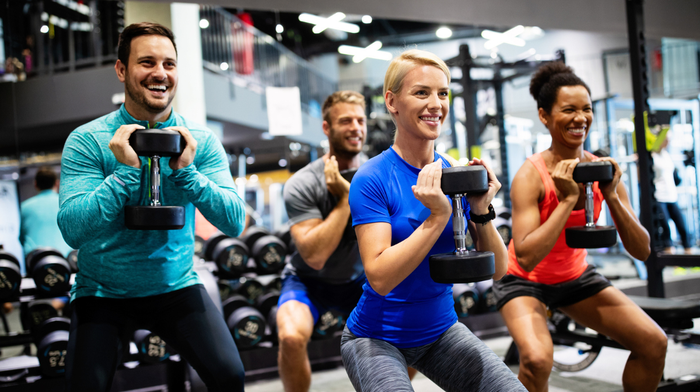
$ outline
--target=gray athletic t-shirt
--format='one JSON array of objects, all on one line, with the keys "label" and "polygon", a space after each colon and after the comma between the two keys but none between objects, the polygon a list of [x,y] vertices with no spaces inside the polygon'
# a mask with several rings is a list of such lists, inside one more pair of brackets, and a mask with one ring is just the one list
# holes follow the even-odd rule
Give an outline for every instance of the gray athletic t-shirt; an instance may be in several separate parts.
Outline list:
[{"label": "gray athletic t-shirt", "polygon": [[[311,219],[320,219],[325,220],[337,204],[337,198],[328,191],[325,182],[323,158],[319,158],[306,166],[293,175],[285,184],[283,193],[290,226]],[[290,273],[305,278],[315,278],[329,284],[340,284],[347,283],[356,279],[364,272],[353,228],[349,221],[340,242],[321,270],[314,270],[305,263],[298,251],[293,254],[290,262],[286,267],[282,275],[285,276]],[[362,161],[367,161],[364,155]]]}]

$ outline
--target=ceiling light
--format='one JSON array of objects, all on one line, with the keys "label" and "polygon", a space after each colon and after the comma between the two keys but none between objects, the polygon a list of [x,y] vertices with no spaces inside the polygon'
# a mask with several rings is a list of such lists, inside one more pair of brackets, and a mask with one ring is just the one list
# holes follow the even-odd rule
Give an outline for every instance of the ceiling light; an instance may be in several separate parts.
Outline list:
[{"label": "ceiling light", "polygon": [[516,36],[520,35],[524,30],[524,26],[518,25],[502,33],[494,31],[488,30],[483,30],[481,34],[482,37],[488,40],[483,46],[487,49],[491,49],[496,47],[504,43],[516,46],[525,46],[525,40]]},{"label": "ceiling light", "polygon": [[451,29],[447,27],[441,27],[436,31],[436,35],[438,38],[445,39],[450,38],[452,35],[453,34]]},{"label": "ceiling light", "polygon": [[376,41],[365,48],[345,45],[339,46],[338,51],[341,54],[353,56],[353,62],[358,63],[362,61],[366,58],[371,58],[389,61],[394,57],[389,51],[382,51],[378,50],[382,47],[381,41]]},{"label": "ceiling light", "polygon": [[206,19],[202,19],[199,21],[199,25],[201,29],[205,29],[209,27],[209,21]]},{"label": "ceiling light", "polygon": [[363,15],[361,19],[362,23],[367,24],[373,23],[372,22],[373,18],[369,15]]},{"label": "ceiling light", "polygon": [[228,70],[229,66],[228,63],[224,62],[223,61],[220,65],[220,69],[224,71]]},{"label": "ceiling light", "polygon": [[40,29],[40,32],[44,34],[48,33],[49,31],[49,27],[46,25],[42,25]]},{"label": "ceiling light", "polygon": [[255,157],[251,156],[248,156],[246,159],[246,163],[250,165],[254,164],[255,162]]},{"label": "ceiling light", "polygon": [[277,24],[275,30],[278,34],[280,34],[284,32],[284,28],[283,25],[279,24]]},{"label": "ceiling light", "polygon": [[281,167],[286,167],[288,162],[287,161],[286,159],[282,158],[278,161],[278,165]]},{"label": "ceiling light", "polygon": [[349,23],[340,21],[345,18],[345,14],[341,12],[338,12],[326,18],[311,14],[303,13],[299,15],[299,20],[303,22],[313,24],[315,25],[312,30],[316,35],[327,29],[331,29],[343,31],[350,33],[359,33],[359,26]]}]

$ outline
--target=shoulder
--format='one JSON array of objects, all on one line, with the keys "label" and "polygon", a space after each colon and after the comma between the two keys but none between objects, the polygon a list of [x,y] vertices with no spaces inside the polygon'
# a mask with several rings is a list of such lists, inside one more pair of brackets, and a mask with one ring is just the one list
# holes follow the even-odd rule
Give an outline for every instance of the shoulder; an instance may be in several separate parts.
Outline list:
[{"label": "shoulder", "polygon": [[113,133],[119,126],[123,125],[118,116],[118,111],[114,111],[82,125],[78,127],[72,132],[70,136],[83,137],[92,134],[103,132]]},{"label": "shoulder", "polygon": [[312,187],[321,183],[321,181],[324,177],[323,172],[325,166],[322,157],[305,166],[290,177],[285,184],[284,191],[285,194],[292,190],[298,190]]},{"label": "shoulder", "polygon": [[194,138],[199,142],[213,142],[218,141],[218,139],[212,130],[205,125],[189,119],[185,117],[174,111],[172,112],[175,117],[175,121],[178,126],[182,126],[188,129]]},{"label": "shoulder", "polygon": [[[544,185],[540,173],[531,160],[527,159],[516,173],[511,184],[511,190],[521,190],[532,191],[537,190],[538,195],[544,191]],[[518,197],[522,196],[522,192],[511,192],[511,199],[515,196]]]}]

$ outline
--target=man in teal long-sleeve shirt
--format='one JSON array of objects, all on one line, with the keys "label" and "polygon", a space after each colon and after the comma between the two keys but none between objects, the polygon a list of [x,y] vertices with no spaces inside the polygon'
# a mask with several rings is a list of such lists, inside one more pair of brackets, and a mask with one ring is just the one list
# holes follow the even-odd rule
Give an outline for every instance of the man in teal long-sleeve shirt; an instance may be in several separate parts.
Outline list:
[{"label": "man in teal long-sleeve shirt", "polygon": [[[39,247],[50,247],[55,249],[65,256],[73,249],[65,242],[57,224],[57,216],[59,207],[58,181],[55,171],[51,167],[43,166],[36,172],[34,184],[39,193],[23,202],[21,206],[20,239],[25,255]],[[25,274],[25,269],[22,265],[22,273]]]},{"label": "man in teal long-sleeve shirt", "polygon": [[[176,47],[172,31],[153,22],[129,25],[120,35],[115,69],[119,80],[125,84],[125,102],[118,110],[73,130],[64,147],[58,223],[67,244],[79,249],[79,268],[72,291],[73,316],[66,363],[68,391],[103,391],[109,388],[123,348],[129,344],[124,335],[135,328],[149,329],[173,346],[195,369],[211,391],[226,390],[243,391],[244,370],[233,339],[221,315],[207,294],[193,268],[195,206],[213,224],[229,236],[236,236],[242,231],[245,214],[244,203],[236,192],[222,145],[209,129],[184,119],[171,108],[178,80]],[[185,206],[186,225],[181,230],[128,230],[124,223],[124,207],[128,205],[148,205],[148,160],[138,156],[128,142],[131,133],[144,128],[165,128],[179,132],[186,141],[186,148],[179,157],[161,158],[161,188],[163,205]]]}]

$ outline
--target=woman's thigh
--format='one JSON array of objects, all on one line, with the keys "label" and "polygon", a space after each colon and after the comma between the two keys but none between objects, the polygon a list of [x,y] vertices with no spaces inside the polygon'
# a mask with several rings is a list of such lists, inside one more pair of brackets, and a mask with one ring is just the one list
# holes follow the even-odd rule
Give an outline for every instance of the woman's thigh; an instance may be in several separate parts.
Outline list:
[{"label": "woman's thigh", "polygon": [[448,329],[415,364],[410,364],[446,391],[527,391],[513,373],[493,351],[478,338],[472,334],[466,326],[458,322]]},{"label": "woman's thigh", "polygon": [[357,338],[346,326],[341,341],[341,352],[343,363],[355,390],[360,392],[389,391],[414,392],[408,374],[406,361],[402,353],[390,343],[380,340],[368,338]]}]

